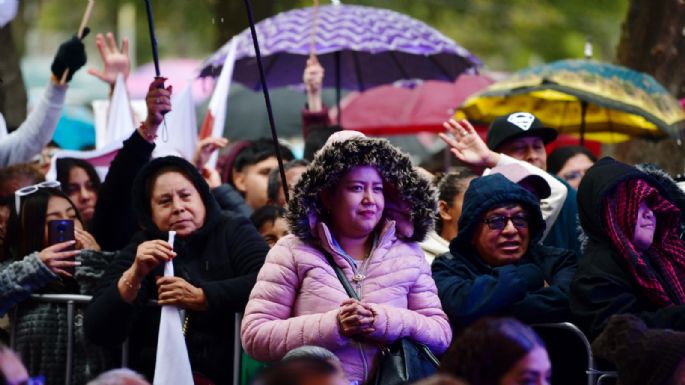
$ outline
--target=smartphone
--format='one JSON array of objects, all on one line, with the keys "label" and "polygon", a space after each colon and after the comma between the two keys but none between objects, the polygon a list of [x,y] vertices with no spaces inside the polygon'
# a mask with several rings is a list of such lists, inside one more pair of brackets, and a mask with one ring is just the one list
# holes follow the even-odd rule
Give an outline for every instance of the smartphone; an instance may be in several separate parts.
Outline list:
[{"label": "smartphone", "polygon": [[[75,238],[74,233],[74,220],[52,220],[48,222],[48,241],[49,245],[52,245],[76,239]],[[65,268],[65,270],[73,274],[75,269],[72,267],[70,268]],[[62,250],[63,251],[73,250],[75,249],[74,245],[69,247]]]}]

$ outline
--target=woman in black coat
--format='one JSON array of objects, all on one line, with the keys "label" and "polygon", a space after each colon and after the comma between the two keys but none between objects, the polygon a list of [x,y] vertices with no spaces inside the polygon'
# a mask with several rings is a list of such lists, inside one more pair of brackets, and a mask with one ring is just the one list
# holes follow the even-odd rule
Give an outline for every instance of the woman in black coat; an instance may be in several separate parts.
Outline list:
[{"label": "woman in black coat", "polygon": [[[160,315],[160,306],[149,305],[151,300],[156,300],[158,305],[174,305],[185,311],[185,339],[193,372],[209,378],[216,384],[229,384],[232,378],[233,338],[234,314],[243,310],[269,247],[245,217],[222,213],[203,178],[189,162],[177,157],[163,157],[151,162],[141,170],[133,184],[133,205],[142,229],[109,267],[102,280],[101,285],[87,311],[85,325],[87,335],[93,342],[103,345],[117,345],[130,338],[130,367],[143,373],[151,379],[153,375]],[[173,259],[175,277],[163,277],[163,263]],[[170,230],[177,232],[173,248],[166,241]]]}]

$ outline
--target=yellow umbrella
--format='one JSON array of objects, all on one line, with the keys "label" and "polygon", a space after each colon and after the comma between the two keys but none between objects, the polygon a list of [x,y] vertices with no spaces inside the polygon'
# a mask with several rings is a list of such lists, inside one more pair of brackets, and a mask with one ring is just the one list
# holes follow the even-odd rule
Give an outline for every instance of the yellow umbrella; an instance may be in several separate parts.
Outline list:
[{"label": "yellow umbrella", "polygon": [[651,76],[622,67],[588,60],[565,60],[524,70],[503,81],[495,83],[465,101],[456,114],[456,118],[465,118],[481,124],[488,124],[497,117],[516,111],[531,112],[547,125],[555,128],[561,133],[576,135],[589,139],[606,143],[617,143],[636,137],[653,139],[680,138],[685,127],[685,114],[679,103]]}]

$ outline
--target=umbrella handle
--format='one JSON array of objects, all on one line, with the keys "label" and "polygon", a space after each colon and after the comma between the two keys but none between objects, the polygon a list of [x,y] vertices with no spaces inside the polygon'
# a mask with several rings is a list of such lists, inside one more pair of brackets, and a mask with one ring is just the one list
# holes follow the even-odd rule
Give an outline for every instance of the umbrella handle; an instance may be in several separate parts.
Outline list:
[{"label": "umbrella handle", "polygon": [[319,0],[313,0],[312,15],[312,25],[310,31],[310,58],[316,58],[316,32],[318,21]]}]

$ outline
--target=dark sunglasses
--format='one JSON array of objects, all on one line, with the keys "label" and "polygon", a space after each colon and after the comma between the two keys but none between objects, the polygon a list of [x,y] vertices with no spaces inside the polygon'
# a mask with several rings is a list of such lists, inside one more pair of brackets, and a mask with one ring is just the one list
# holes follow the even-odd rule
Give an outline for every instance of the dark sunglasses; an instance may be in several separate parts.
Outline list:
[{"label": "dark sunglasses", "polygon": [[528,216],[523,214],[518,214],[513,216],[506,216],[500,215],[492,216],[483,220],[484,223],[492,230],[500,230],[504,229],[510,220],[517,229],[522,229],[528,227]]}]

